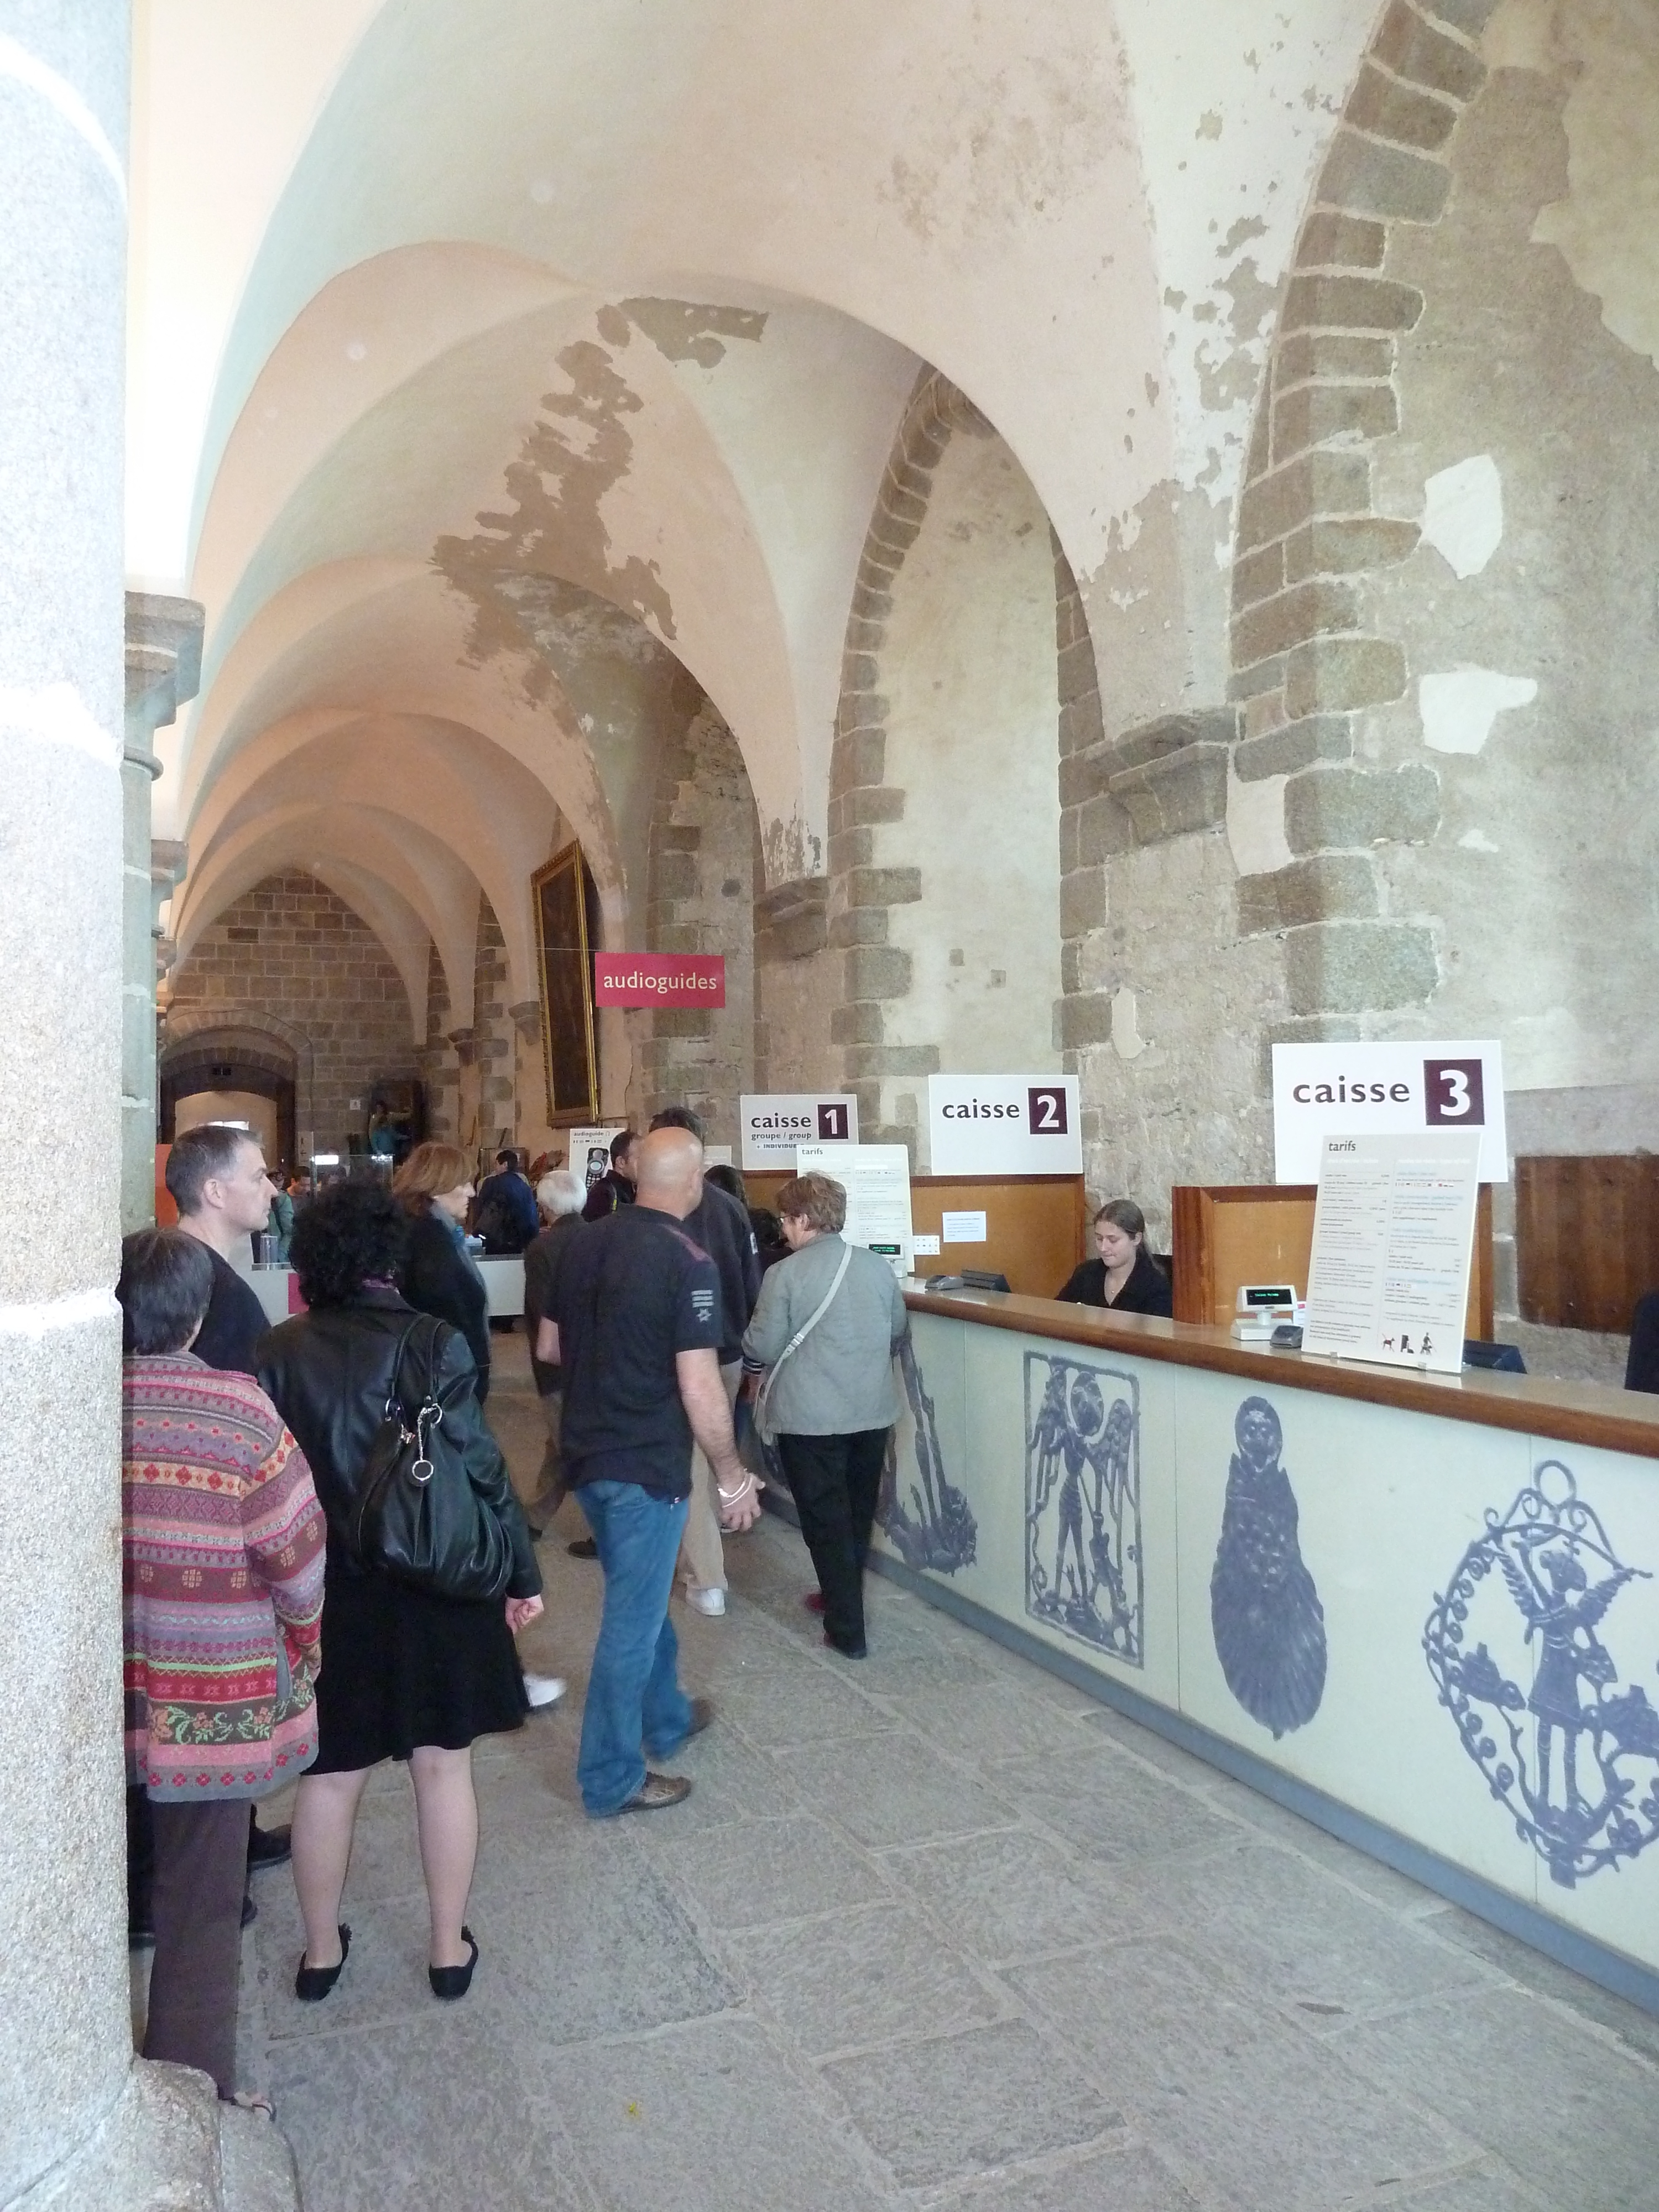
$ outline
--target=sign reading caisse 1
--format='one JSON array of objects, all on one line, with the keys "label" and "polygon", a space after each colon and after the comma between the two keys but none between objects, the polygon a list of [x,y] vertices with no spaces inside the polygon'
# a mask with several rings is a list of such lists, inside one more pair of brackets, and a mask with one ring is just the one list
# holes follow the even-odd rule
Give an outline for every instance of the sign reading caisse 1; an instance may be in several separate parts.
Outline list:
[{"label": "sign reading caisse 1", "polygon": [[1509,1181],[1501,1048],[1498,1042],[1406,1040],[1388,1042],[1278,1044],[1273,1048],[1275,1179],[1279,1183],[1309,1184],[1318,1180],[1323,1139],[1331,1134],[1359,1136],[1412,1135],[1428,1131],[1476,1131],[1480,1137],[1479,1180],[1497,1184]]},{"label": "sign reading caisse 1", "polygon": [[796,1170],[796,1149],[802,1144],[859,1143],[858,1101],[853,1094],[744,1094],[740,1097],[741,1166],[745,1171]]},{"label": "sign reading caisse 1", "polygon": [[1082,1163],[1079,1080],[1074,1075],[930,1075],[927,1080],[931,1172],[937,1176],[1080,1174]]}]

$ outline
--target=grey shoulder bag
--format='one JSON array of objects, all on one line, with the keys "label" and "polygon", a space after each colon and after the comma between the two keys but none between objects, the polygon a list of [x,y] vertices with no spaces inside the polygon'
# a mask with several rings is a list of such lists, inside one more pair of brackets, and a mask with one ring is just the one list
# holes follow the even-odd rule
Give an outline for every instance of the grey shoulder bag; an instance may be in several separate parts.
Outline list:
[{"label": "grey shoulder bag", "polygon": [[763,1443],[770,1445],[775,1434],[769,1419],[769,1404],[771,1390],[784,1364],[795,1353],[832,1304],[849,1267],[853,1247],[845,1245],[838,1268],[823,1301],[789,1340],[766,1376],[754,1405],[754,1426]]}]

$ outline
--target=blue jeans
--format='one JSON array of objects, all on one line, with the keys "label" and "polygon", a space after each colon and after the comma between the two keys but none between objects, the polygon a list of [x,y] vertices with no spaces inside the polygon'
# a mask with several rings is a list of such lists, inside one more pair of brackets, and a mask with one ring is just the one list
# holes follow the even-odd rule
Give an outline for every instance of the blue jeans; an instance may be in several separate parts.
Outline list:
[{"label": "blue jeans", "polygon": [[678,1638],[668,1616],[670,1596],[689,1501],[662,1498],[629,1481],[599,1480],[580,1486],[574,1492],[592,1532],[605,1576],[604,1608],[587,1690],[577,1773],[586,1809],[592,1818],[617,1814],[644,1784],[647,1758],[670,1758],[690,1732],[691,1707],[677,1679]]}]

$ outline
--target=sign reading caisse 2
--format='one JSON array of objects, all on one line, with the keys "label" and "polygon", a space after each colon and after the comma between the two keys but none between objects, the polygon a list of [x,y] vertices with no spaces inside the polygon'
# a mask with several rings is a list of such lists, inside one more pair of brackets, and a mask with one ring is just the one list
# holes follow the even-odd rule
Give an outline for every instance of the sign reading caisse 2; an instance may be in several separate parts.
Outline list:
[{"label": "sign reading caisse 2", "polygon": [[1274,1045],[1273,1055],[1276,1182],[1282,1183],[1316,1182],[1325,1136],[1412,1135],[1427,1129],[1473,1130],[1480,1133],[1480,1181],[1506,1182],[1508,1170],[1501,1048],[1496,1042],[1399,1041],[1394,1042]]},{"label": "sign reading caisse 2", "polygon": [[943,1176],[990,1174],[1075,1174],[1082,1171],[1078,1078],[1023,1074],[985,1076],[935,1075],[928,1077],[931,1172]]}]

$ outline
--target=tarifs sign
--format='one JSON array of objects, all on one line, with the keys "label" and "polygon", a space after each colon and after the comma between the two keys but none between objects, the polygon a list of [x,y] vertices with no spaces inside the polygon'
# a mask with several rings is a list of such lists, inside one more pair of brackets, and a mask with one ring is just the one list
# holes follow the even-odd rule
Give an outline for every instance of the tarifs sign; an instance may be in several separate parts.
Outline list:
[{"label": "tarifs sign", "polygon": [[599,953],[594,956],[595,1005],[628,1007],[659,1006],[723,1008],[726,1000],[724,956],[640,953]]},{"label": "tarifs sign", "polygon": [[744,1170],[796,1170],[796,1148],[802,1144],[857,1144],[859,1140],[857,1099],[851,1094],[763,1094],[740,1097],[741,1164]]},{"label": "tarifs sign", "polygon": [[1407,1135],[1429,1131],[1473,1131],[1480,1133],[1479,1180],[1496,1183],[1509,1180],[1501,1048],[1497,1041],[1407,1041],[1388,1042],[1278,1044],[1273,1053],[1276,1182],[1304,1184],[1318,1182],[1323,1140],[1328,1135]]},{"label": "tarifs sign", "polygon": [[992,1174],[1035,1175],[1081,1173],[1082,1158],[1078,1078],[1031,1074],[982,1076],[936,1075],[928,1077],[931,1172],[941,1176]]}]

